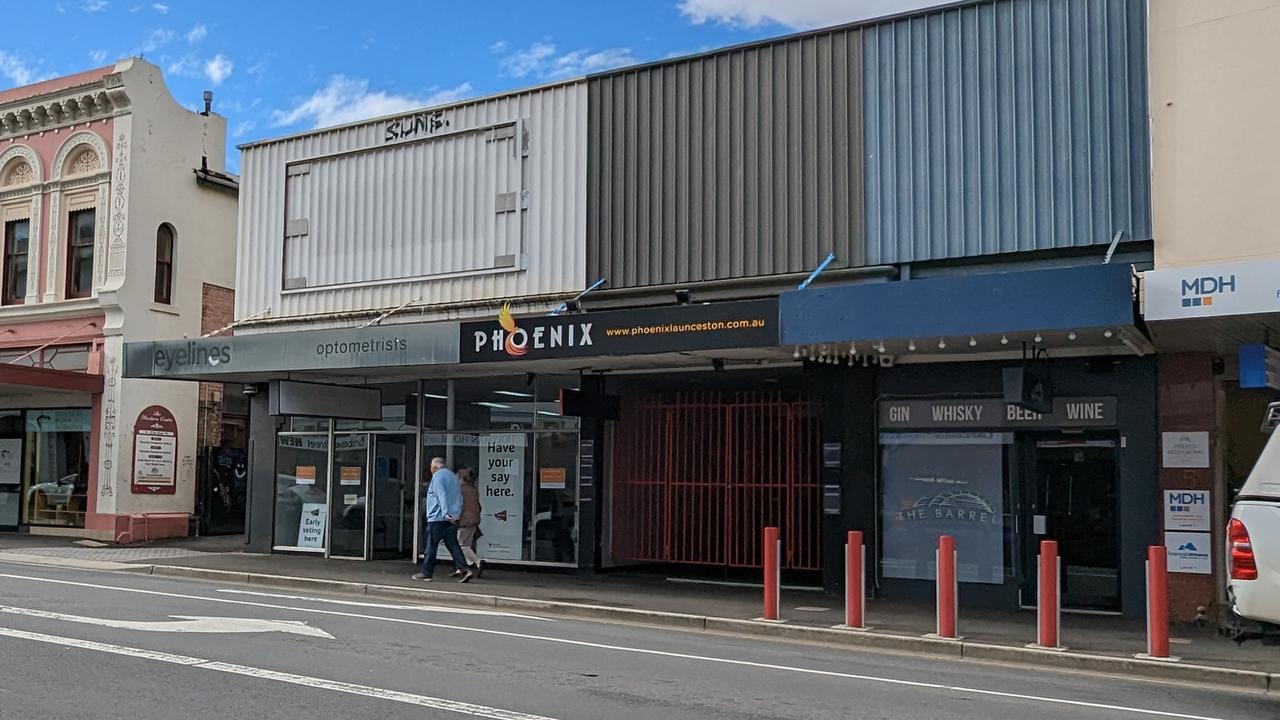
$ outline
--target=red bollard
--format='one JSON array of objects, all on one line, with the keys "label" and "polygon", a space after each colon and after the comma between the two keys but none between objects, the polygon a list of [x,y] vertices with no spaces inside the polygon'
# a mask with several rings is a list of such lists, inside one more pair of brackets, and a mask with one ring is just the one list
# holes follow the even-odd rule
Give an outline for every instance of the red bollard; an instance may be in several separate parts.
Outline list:
[{"label": "red bollard", "polygon": [[865,550],[862,531],[847,531],[845,585],[846,583],[846,603],[845,626],[854,629],[865,629]]},{"label": "red bollard", "polygon": [[958,589],[956,569],[957,555],[954,537],[947,535],[939,536],[939,545],[936,556],[937,576],[937,636],[947,639],[957,639],[958,609]]},{"label": "red bollard", "polygon": [[1167,570],[1167,554],[1165,546],[1149,546],[1146,566],[1147,574],[1147,624],[1148,636],[1147,657],[1159,659],[1169,659],[1168,583]]},{"label": "red bollard", "polygon": [[776,621],[780,619],[779,613],[780,599],[780,548],[779,529],[775,527],[765,527],[763,533],[764,573],[764,619]]},{"label": "red bollard", "polygon": [[1038,623],[1037,645],[1046,648],[1058,648],[1060,640],[1061,616],[1060,599],[1061,595],[1060,580],[1060,563],[1057,540],[1042,540],[1038,560],[1037,609]]}]

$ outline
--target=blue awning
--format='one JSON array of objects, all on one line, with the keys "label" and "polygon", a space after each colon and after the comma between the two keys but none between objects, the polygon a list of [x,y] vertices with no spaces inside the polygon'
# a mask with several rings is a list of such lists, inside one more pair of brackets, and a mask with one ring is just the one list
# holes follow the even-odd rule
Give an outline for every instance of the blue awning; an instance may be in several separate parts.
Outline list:
[{"label": "blue awning", "polygon": [[1101,328],[1133,327],[1135,323],[1134,291],[1131,265],[1101,265],[959,276],[881,283],[850,284],[789,291],[780,295],[780,328],[784,345],[955,336],[976,336],[1007,333],[1062,332]]}]

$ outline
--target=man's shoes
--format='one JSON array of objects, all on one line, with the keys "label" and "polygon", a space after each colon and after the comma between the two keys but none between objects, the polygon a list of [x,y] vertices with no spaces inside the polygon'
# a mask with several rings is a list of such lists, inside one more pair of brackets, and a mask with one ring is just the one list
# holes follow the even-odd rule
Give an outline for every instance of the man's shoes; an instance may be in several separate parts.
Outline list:
[{"label": "man's shoes", "polygon": [[455,570],[452,575],[453,577],[457,578],[462,576],[463,575],[463,571],[455,569]]},{"label": "man's shoes", "polygon": [[418,573],[413,575],[411,579],[417,581],[429,582],[432,581],[432,578],[427,576],[422,573]]},{"label": "man's shoes", "polygon": [[484,570],[484,564],[483,560],[478,560],[473,572],[476,578],[480,578]]},{"label": "man's shoes", "polygon": [[475,571],[469,570],[457,581],[460,583],[467,583],[471,581],[477,574]]}]

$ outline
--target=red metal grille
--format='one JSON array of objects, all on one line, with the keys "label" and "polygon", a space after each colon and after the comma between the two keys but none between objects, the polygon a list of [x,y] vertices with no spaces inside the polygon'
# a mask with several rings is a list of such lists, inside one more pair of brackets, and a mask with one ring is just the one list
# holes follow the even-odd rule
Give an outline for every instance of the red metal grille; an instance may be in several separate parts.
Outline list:
[{"label": "red metal grille", "polygon": [[677,393],[669,397],[651,396],[624,400],[620,422],[615,425],[613,456],[612,550],[616,559],[746,568],[761,567],[760,531],[767,524],[781,527],[784,569],[818,570],[821,566],[820,428],[813,401],[764,392]]}]

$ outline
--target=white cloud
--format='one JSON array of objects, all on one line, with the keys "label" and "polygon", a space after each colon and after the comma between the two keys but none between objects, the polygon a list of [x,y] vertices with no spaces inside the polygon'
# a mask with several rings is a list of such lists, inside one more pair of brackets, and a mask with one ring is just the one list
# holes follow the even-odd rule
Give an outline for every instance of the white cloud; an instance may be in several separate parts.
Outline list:
[{"label": "white cloud", "polygon": [[103,50],[94,50],[89,53],[89,55],[92,61],[99,64],[105,61],[108,55],[107,51]]},{"label": "white cloud", "polygon": [[218,86],[230,76],[234,68],[234,63],[220,53],[205,62],[204,69],[205,75],[214,86]]},{"label": "white cloud", "polygon": [[471,95],[473,91],[471,84],[465,82],[453,88],[431,88],[426,96],[392,94],[382,91],[371,91],[367,80],[335,75],[330,78],[327,84],[289,110],[273,112],[273,125],[279,127],[308,122],[314,127],[327,127],[385,115],[390,115],[414,109],[453,102]]},{"label": "white cloud", "polygon": [[578,76],[623,66],[636,64],[640,61],[632,55],[629,48],[612,48],[596,52],[589,52],[585,50],[575,50],[556,58],[553,64],[553,68],[548,77],[554,78]]},{"label": "white cloud", "polygon": [[167,14],[170,8],[169,5],[164,4],[160,3],[156,3],[151,6],[154,11],[161,14]]},{"label": "white cloud", "polygon": [[173,30],[161,29],[152,32],[138,49],[138,53],[154,52],[156,50],[173,41],[175,34]]},{"label": "white cloud", "polygon": [[87,12],[94,13],[103,11],[108,7],[109,3],[107,0],[87,0],[81,8]]},{"label": "white cloud", "polygon": [[493,43],[489,46],[489,52],[492,54],[501,54],[506,52],[509,48],[508,42],[504,40],[500,40]]},{"label": "white cloud", "polygon": [[534,43],[527,48],[515,52],[502,59],[501,64],[504,71],[517,79],[533,74],[543,79],[556,79],[596,72],[639,62],[629,48],[613,48],[597,51],[580,49],[558,54],[555,44],[543,41]]},{"label": "white cloud", "polygon": [[167,56],[163,57],[162,61],[167,62],[166,73],[170,75],[189,77],[197,77],[201,74],[200,61],[192,54],[188,54],[180,58],[170,61]]},{"label": "white cloud", "polygon": [[517,78],[523,77],[534,72],[544,65],[556,52],[555,45],[543,42],[537,42],[527,48],[516,52],[503,59],[501,64],[506,73]]},{"label": "white cloud", "polygon": [[60,2],[55,5],[56,12],[60,14],[65,14],[66,10],[65,6]]},{"label": "white cloud", "polygon": [[208,34],[207,26],[202,23],[197,23],[186,35],[186,39],[189,44],[194,44],[199,42],[206,38]]},{"label": "white cloud", "polygon": [[256,128],[256,123],[251,120],[246,120],[239,123],[233,128],[232,135],[235,138],[243,138]]},{"label": "white cloud", "polygon": [[44,80],[54,76],[52,74],[42,73],[38,71],[23,59],[0,49],[0,76],[16,87]]},{"label": "white cloud", "polygon": [[950,0],[678,0],[678,10],[695,25],[713,22],[739,27],[755,27],[767,24],[775,24],[794,29],[806,29],[877,17],[944,3]]}]

